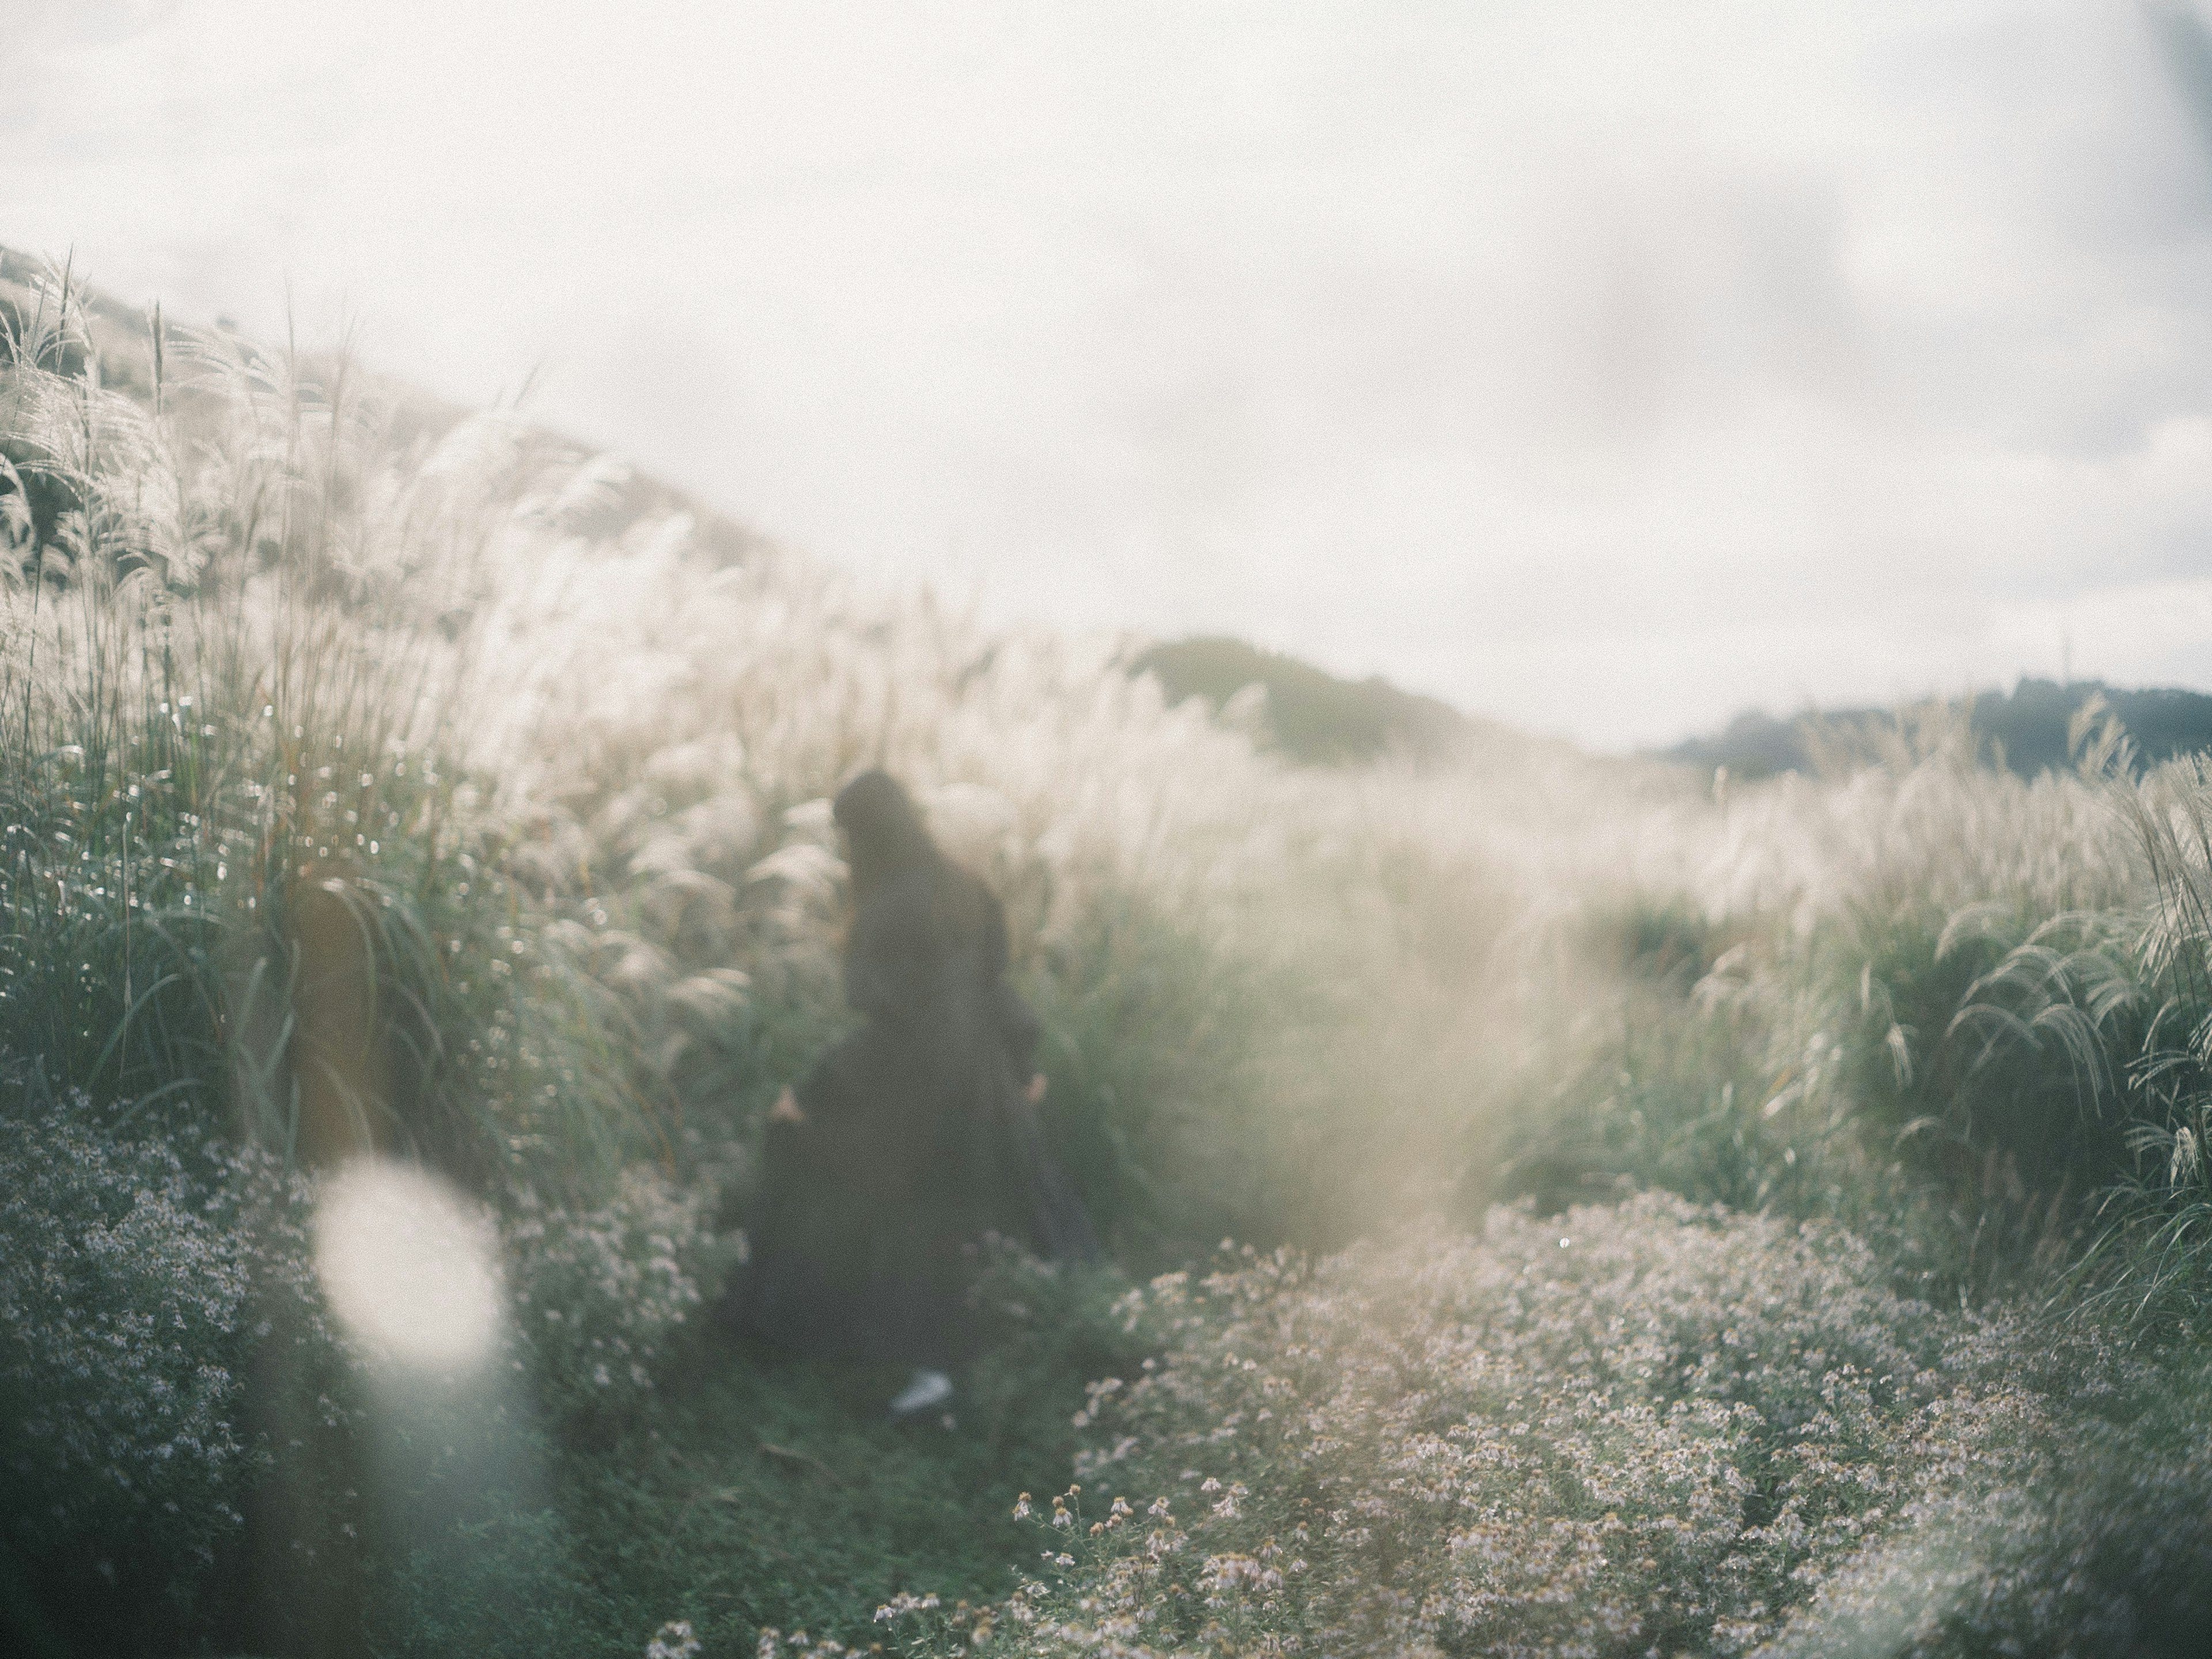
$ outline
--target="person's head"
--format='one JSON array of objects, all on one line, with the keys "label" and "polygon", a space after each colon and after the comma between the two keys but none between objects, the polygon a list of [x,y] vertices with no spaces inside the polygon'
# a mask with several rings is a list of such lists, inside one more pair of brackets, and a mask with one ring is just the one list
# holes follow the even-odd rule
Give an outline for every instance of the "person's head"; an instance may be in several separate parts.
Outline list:
[{"label": "person's head", "polygon": [[854,894],[862,896],[887,878],[935,856],[935,849],[916,805],[898,781],[880,769],[872,769],[855,776],[841,789],[834,801],[833,818],[846,836]]}]

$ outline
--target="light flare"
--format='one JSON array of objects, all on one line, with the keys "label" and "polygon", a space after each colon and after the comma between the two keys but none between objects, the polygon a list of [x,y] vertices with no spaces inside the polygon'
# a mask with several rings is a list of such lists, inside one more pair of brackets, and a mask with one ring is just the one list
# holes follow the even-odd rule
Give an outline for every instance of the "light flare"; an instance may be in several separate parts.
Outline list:
[{"label": "light flare", "polygon": [[494,1232],[488,1220],[443,1182],[423,1170],[381,1159],[361,1159],[339,1170],[325,1183],[315,1216],[315,1260],[331,1307],[348,1330],[389,1364],[410,1370],[447,1371],[473,1367],[488,1357],[499,1331],[501,1285]]}]

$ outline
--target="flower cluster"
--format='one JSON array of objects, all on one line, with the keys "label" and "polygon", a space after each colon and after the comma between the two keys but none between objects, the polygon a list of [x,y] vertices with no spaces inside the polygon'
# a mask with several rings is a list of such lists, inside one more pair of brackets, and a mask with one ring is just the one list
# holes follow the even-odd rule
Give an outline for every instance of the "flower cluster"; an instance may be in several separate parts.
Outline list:
[{"label": "flower cluster", "polygon": [[611,1201],[586,1212],[550,1206],[526,1194],[506,1230],[515,1321],[541,1389],[559,1413],[607,1417],[634,1409],[654,1388],[654,1368],[665,1346],[700,1303],[703,1261],[715,1246],[706,1192],[679,1188],[648,1169],[627,1170]]},{"label": "flower cluster", "polygon": [[[1932,1495],[1982,1491],[1981,1463],[2033,1478],[2021,1459],[2048,1430],[2044,1384],[2115,1384],[2115,1352],[2076,1339],[2059,1360],[2023,1326],[1932,1308],[1894,1293],[1879,1259],[1842,1229],[1733,1214],[1651,1195],[1548,1218],[1500,1209],[1479,1238],[1431,1234],[1320,1261],[1243,1252],[1206,1276],[1169,1275],[1143,1293],[1149,1314],[1170,1332],[1168,1352],[1129,1382],[1099,1384],[1085,1414],[1114,1432],[1046,1517],[1025,1496],[1018,1510],[1044,1528],[1043,1568],[1000,1609],[1030,1652],[1397,1654],[1443,1650],[1522,1656],[1747,1651],[1785,1632],[1817,1586],[1856,1583],[1910,1537]],[[1083,1486],[1115,1494],[1102,1517],[1085,1522]],[[931,1637],[916,1652],[957,1647]]]},{"label": "flower cluster", "polygon": [[223,1360],[250,1311],[251,1271],[240,1239],[204,1213],[174,1153],[162,1146],[115,1146],[94,1130],[88,1105],[78,1099],[37,1119],[0,1118],[0,1395],[7,1399],[5,1462],[14,1490],[33,1498],[40,1528],[65,1530],[88,1526],[102,1510],[140,1525],[182,1528],[198,1553],[240,1521],[232,1501],[246,1449],[235,1420],[243,1381]]},{"label": "flower cluster", "polygon": [[186,1160],[165,1141],[117,1139],[106,1114],[79,1094],[55,1097],[12,1079],[0,1121],[0,1463],[14,1501],[7,1524],[23,1559],[53,1559],[70,1572],[95,1569],[106,1586],[143,1594],[142,1572],[179,1598],[239,1531],[246,1480],[287,1455],[252,1420],[246,1393],[250,1358],[283,1328],[271,1366],[289,1368],[322,1427],[347,1432],[355,1422],[346,1385],[353,1357],[328,1320],[313,1279],[303,1184],[265,1155],[205,1146]]}]

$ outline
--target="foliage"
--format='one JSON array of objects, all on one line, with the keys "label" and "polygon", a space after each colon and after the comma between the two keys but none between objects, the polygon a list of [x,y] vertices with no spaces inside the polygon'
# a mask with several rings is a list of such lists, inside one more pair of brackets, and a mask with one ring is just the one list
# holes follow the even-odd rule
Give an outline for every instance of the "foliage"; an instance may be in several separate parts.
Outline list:
[{"label": "foliage", "polygon": [[[1887,1288],[1885,1264],[1849,1234],[1644,1198],[1544,1221],[1498,1211],[1480,1241],[1428,1236],[1317,1262],[1243,1252],[1206,1276],[1169,1275],[1128,1299],[1131,1314],[1162,1327],[1166,1352],[1130,1376],[1097,1382],[1083,1419],[1104,1433],[1049,1512],[1024,1496],[1016,1511],[1038,1523],[1042,1565],[1000,1607],[972,1610],[910,1595],[879,1613],[915,1654],[994,1649],[1012,1638],[1024,1653],[1745,1653],[1774,1638],[1809,1651],[1922,1651],[1900,1641],[1911,1626],[2050,1639],[2142,1632],[2185,1613],[2212,1520],[2190,1477],[2203,1459],[2172,1394],[2157,1424],[2130,1421],[2146,1369],[2096,1332],[2061,1338],[2024,1320],[1941,1311]],[[2051,1474],[2060,1423],[2101,1422],[2093,1477],[2106,1500],[2131,1490],[2157,1501],[2138,1524],[2121,1505],[2077,1502]],[[1946,1594],[1886,1601],[1906,1562],[1941,1564]],[[1871,1615],[1889,1632],[1862,1646],[1822,1646]],[[2046,1577],[2069,1559],[2094,1570]],[[2159,1542],[2130,1562],[2127,1543]]]},{"label": "foliage", "polygon": [[239,1335],[250,1314],[252,1265],[247,1240],[203,1211],[176,1154],[165,1146],[112,1143],[82,1097],[64,1097],[0,1119],[0,1161],[9,1176],[0,1208],[0,1418],[5,1426],[9,1552],[18,1559],[83,1577],[79,1595],[120,1583],[188,1594],[190,1577],[163,1583],[159,1569],[175,1560],[210,1566],[243,1525],[238,1504],[252,1454],[240,1425]]},{"label": "foliage", "polygon": [[1923,1473],[1890,1531],[1823,1577],[1771,1650],[1778,1655],[1880,1654],[1909,1659],[1937,1655],[2024,1652],[2119,1654],[2176,1659],[2200,1653],[2212,1620],[2212,1505],[2208,1505],[2207,1377],[2201,1358],[2190,1355],[2132,1369],[2119,1388],[2106,1375],[2051,1377],[2039,1391],[2003,1389],[1973,1408],[1950,1412],[1925,1437]]},{"label": "foliage", "polygon": [[[309,1475],[296,1456],[307,1442],[284,1431],[257,1354],[277,1329],[287,1336],[286,1382],[312,1401],[315,1431],[350,1435],[358,1421],[349,1352],[325,1312],[308,1256],[303,1185],[267,1154],[116,1137],[116,1115],[20,1073],[5,1082],[9,1108],[0,1119],[0,1461],[8,1494],[5,1549],[24,1581],[11,1599],[10,1624],[66,1631],[74,1640],[143,1643],[177,1622],[234,1617],[222,1573],[235,1570],[260,1493]],[[319,1488],[311,1496],[318,1532],[354,1518],[340,1491]]]},{"label": "foliage", "polygon": [[[1945,707],[1971,726],[1976,735],[1975,750],[1981,762],[2031,779],[2045,770],[2065,772],[2073,762],[2073,726],[2084,708],[2109,708],[2130,731],[2140,757],[2154,764],[2212,747],[2212,696],[2178,688],[2118,689],[2094,680],[2060,683],[2023,676],[2010,692],[1985,690]],[[1746,781],[1790,771],[1815,772],[1839,744],[1862,741],[1909,718],[1889,709],[1860,708],[1808,713],[1785,720],[1753,711],[1736,716],[1721,732],[1686,741],[1666,750],[1667,758],[1710,769],[1724,767],[1731,776]]]},{"label": "foliage", "polygon": [[528,1192],[521,1195],[505,1235],[512,1305],[535,1382],[538,1402],[554,1425],[569,1433],[605,1437],[647,1407],[665,1350],[696,1311],[702,1300],[701,1279],[722,1264],[708,1217],[714,1194],[703,1189],[683,1191],[642,1167],[626,1171],[613,1198],[587,1212],[549,1207]]},{"label": "foliage", "polygon": [[[242,1134],[313,1163],[370,1145],[413,1149],[480,1183],[518,1157],[562,1169],[610,1150],[612,1103],[590,1087],[580,1050],[549,1065],[547,1026],[562,1018],[566,979],[514,907],[487,803],[457,767],[452,722],[469,659],[447,636],[471,599],[483,546],[520,512],[512,467],[451,445],[428,453],[392,452],[343,373],[319,383],[228,337],[160,336],[150,402],[104,389],[93,356],[72,376],[66,348],[89,337],[63,290],[0,349],[0,1043],[101,1099],[133,1101],[178,1135]],[[68,506],[42,520],[31,507],[40,486]]]},{"label": "foliage", "polygon": [[1602,969],[1557,1041],[1546,1095],[1523,1105],[1508,1186],[1552,1203],[1601,1194],[1611,1178],[1662,1184],[1693,1198],[1839,1218],[1895,1243],[1926,1290],[1939,1278],[1978,1296],[2001,1290],[2107,1300],[2165,1323],[2188,1322],[2203,1294],[2203,1037],[2208,1011],[2203,881],[2206,787],[2199,762],[2175,762],[2135,777],[2117,727],[2076,731],[2079,771],[2024,780],[1976,769],[1966,730],[1935,723],[1838,782],[1781,781],[1720,799],[1724,834],[1702,862],[1584,914]]},{"label": "foliage", "polygon": [[2160,768],[2139,787],[2118,791],[2118,803],[2150,869],[2154,896],[2134,960],[2139,974],[2142,1039],[2127,1055],[2131,1105],[2124,1129],[2133,1166],[2102,1195],[2104,1230],[2083,1267],[2095,1299],[2186,1329],[2200,1319],[2212,1275],[2212,1170],[2204,1150],[2212,1125],[2212,770],[2201,756]]},{"label": "foliage", "polygon": [[632,1650],[671,1617],[688,1623],[708,1654],[750,1653],[763,1626],[866,1645],[872,1608],[889,1596],[927,1586],[981,1607],[1008,1591],[1021,1540],[1000,1495],[1007,1480],[1048,1480],[1066,1469],[1076,1449],[1085,1377],[1133,1364],[1142,1344],[1110,1310],[1127,1283],[1112,1275],[1070,1274],[1009,1253],[988,1263],[978,1288],[993,1340],[963,1377],[951,1420],[892,1423],[883,1407],[904,1371],[805,1364],[766,1351],[732,1351],[691,1325],[671,1349],[648,1413],[617,1421],[613,1441],[561,1463],[557,1499],[575,1534],[581,1571],[611,1611],[597,1631],[634,1632]]},{"label": "foliage", "polygon": [[570,1528],[556,1509],[528,1510],[501,1503],[489,1514],[457,1520],[441,1534],[409,1550],[386,1592],[370,1646],[379,1659],[431,1659],[461,1652],[492,1659],[526,1659],[550,1653],[569,1656],[635,1655],[638,1645],[618,1636],[618,1614],[594,1589]]}]

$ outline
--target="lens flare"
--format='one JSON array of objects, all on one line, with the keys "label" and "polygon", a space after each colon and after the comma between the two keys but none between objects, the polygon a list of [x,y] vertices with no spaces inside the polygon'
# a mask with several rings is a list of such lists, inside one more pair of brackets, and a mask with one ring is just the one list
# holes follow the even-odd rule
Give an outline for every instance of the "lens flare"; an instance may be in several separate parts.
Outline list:
[{"label": "lens flare", "polygon": [[428,1371],[471,1367],[488,1355],[498,1330],[501,1296],[494,1236],[489,1223],[440,1179],[417,1168],[365,1158],[344,1168],[327,1181],[318,1207],[315,1225],[316,1265],[333,1310],[351,1333],[392,1364]]}]

